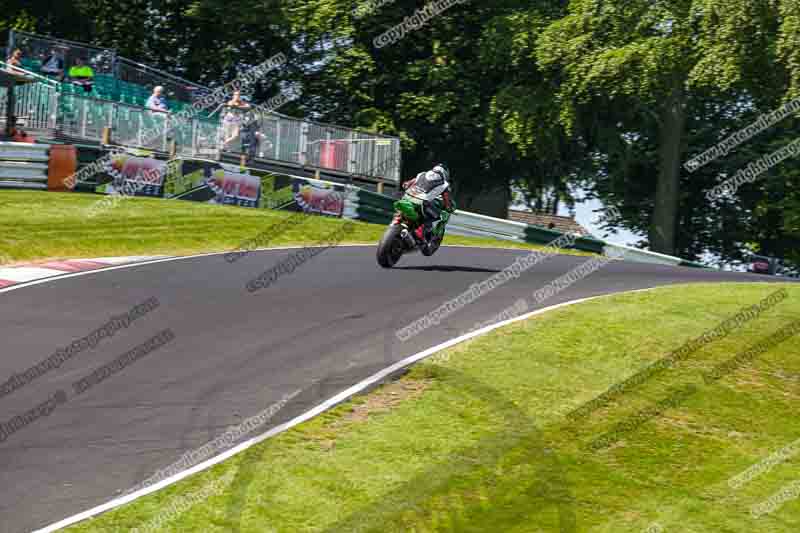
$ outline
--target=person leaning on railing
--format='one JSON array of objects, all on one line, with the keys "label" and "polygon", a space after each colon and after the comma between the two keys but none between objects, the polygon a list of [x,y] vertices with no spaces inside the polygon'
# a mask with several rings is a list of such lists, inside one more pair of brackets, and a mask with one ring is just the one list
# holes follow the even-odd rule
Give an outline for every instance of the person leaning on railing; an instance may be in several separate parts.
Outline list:
[{"label": "person leaning on railing", "polygon": [[223,118],[223,134],[224,138],[223,145],[226,146],[239,135],[242,121],[242,111],[249,109],[251,106],[241,99],[240,91],[235,90],[231,99],[226,104],[227,111]]},{"label": "person leaning on railing", "polygon": [[6,63],[10,66],[6,69],[9,73],[16,74],[25,74],[22,70],[15,69],[14,67],[22,67],[22,51],[19,49],[15,49],[9,57],[8,56]]},{"label": "person leaning on railing", "polygon": [[155,86],[151,95],[146,102],[146,106],[149,110],[163,112],[169,112],[169,108],[166,99],[163,95],[163,86]]},{"label": "person leaning on railing", "polygon": [[75,59],[75,64],[69,70],[68,75],[73,84],[83,87],[84,91],[88,93],[91,92],[93,84],[94,72],[92,68],[86,64],[82,58],[79,57]]}]

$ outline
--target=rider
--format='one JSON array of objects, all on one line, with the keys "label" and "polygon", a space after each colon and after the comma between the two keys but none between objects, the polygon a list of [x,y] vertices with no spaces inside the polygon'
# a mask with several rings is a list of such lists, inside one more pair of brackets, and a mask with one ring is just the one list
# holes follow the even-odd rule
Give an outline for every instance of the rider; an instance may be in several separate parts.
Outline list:
[{"label": "rider", "polygon": [[455,209],[455,205],[452,199],[450,187],[450,174],[446,164],[440,163],[428,171],[419,173],[416,177],[402,185],[409,197],[417,203],[421,203],[423,216],[423,226],[418,229],[417,237],[425,242],[426,248],[430,246],[430,242],[433,235],[433,223],[440,220],[442,208],[452,213]]}]

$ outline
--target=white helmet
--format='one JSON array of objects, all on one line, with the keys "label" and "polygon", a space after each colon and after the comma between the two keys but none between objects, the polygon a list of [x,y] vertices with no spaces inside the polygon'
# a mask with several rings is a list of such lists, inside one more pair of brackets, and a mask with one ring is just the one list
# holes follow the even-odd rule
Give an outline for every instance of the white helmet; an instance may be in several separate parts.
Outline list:
[{"label": "white helmet", "polygon": [[431,171],[438,174],[446,181],[450,182],[450,174],[448,169],[446,165],[442,163],[438,163]]}]

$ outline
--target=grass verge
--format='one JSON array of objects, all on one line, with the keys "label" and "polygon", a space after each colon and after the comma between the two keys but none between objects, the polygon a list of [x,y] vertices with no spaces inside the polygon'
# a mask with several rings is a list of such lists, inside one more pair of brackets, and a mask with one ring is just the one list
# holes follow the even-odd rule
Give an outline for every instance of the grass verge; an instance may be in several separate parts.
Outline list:
[{"label": "grass verge", "polygon": [[[0,236],[0,255],[6,263],[12,264],[42,259],[86,258],[112,256],[149,255],[185,255],[196,253],[236,250],[243,242],[256,237],[267,227],[289,213],[278,211],[212,205],[186,201],[170,201],[146,198],[130,198],[92,218],[86,216],[87,209],[104,196],[97,195],[66,193],[43,193],[39,191],[0,191],[0,227],[10,228]],[[313,244],[334,231],[344,221],[328,217],[309,216],[308,221],[273,236],[265,246],[277,246],[295,244]],[[446,244],[528,249],[544,249],[540,246],[504,241],[447,235]],[[384,226],[359,222],[344,244],[377,243],[384,231]],[[575,255],[593,255],[577,251],[563,251]]]},{"label": "grass verge", "polygon": [[[800,531],[800,502],[788,500],[770,513],[755,519],[750,510],[799,478],[796,458],[788,457],[734,491],[727,481],[800,437],[800,420],[796,415],[800,392],[800,336],[792,337],[712,384],[704,384],[701,374],[800,318],[800,289],[796,285],[716,284],[681,286],[607,297],[543,314],[458,345],[419,364],[399,380],[357,398],[195,476],[70,529],[82,532],[129,530],[279,532],[318,531],[479,531],[620,533],[650,531],[713,532]],[[769,310],[695,352],[688,359],[645,382],[579,422],[568,421],[566,414],[611,386],[777,290],[785,287],[788,297]],[[620,436],[612,446],[593,452],[587,445],[637,411],[660,402],[673,388],[694,384],[697,392]]]}]

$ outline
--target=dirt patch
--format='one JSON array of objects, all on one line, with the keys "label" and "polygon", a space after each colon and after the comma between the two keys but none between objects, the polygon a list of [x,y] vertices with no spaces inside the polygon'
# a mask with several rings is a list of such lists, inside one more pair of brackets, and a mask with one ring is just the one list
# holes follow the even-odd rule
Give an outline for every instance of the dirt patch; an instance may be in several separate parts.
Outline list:
[{"label": "dirt patch", "polygon": [[349,426],[367,421],[371,415],[388,413],[393,408],[405,401],[412,400],[420,396],[435,381],[429,378],[415,379],[405,377],[399,380],[389,383],[350,403],[349,410],[334,418],[326,425],[323,431],[316,435],[314,439],[324,450],[329,451],[335,447],[336,439],[339,431]]},{"label": "dirt patch", "polygon": [[333,426],[345,423],[362,422],[368,419],[371,414],[385,413],[404,401],[416,398],[424,392],[432,383],[433,379],[415,379],[405,378],[386,385],[366,396],[364,401],[354,404],[351,411],[335,422]]}]

